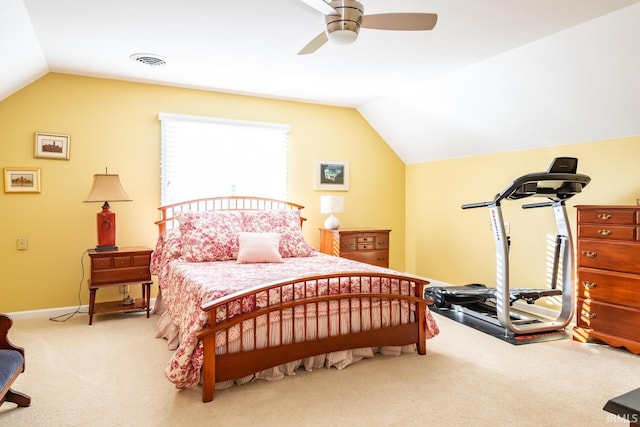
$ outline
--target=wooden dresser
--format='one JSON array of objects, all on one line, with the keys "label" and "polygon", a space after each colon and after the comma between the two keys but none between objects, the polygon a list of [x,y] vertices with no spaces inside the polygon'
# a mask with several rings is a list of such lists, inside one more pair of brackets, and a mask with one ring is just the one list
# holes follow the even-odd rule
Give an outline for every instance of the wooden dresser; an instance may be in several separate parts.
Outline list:
[{"label": "wooden dresser", "polygon": [[383,267],[389,267],[389,234],[391,230],[385,229],[359,228],[347,228],[335,230],[321,229],[320,252]]},{"label": "wooden dresser", "polygon": [[585,341],[590,338],[596,338],[614,347],[624,347],[636,354],[640,354],[640,207],[634,206],[594,205],[577,206],[577,289],[576,326],[574,330],[574,340]]}]

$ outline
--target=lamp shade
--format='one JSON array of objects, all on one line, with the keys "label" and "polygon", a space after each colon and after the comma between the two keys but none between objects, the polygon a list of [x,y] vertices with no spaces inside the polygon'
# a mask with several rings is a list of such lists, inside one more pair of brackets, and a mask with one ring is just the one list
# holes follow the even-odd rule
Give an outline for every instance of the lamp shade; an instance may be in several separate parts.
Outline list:
[{"label": "lamp shade", "polygon": [[131,201],[132,199],[127,195],[120,182],[119,175],[115,174],[95,174],[94,179],[93,186],[90,193],[84,202],[112,202]]},{"label": "lamp shade", "polygon": [[326,213],[330,214],[337,213],[344,213],[344,196],[336,196],[322,195],[321,198],[321,213]]}]

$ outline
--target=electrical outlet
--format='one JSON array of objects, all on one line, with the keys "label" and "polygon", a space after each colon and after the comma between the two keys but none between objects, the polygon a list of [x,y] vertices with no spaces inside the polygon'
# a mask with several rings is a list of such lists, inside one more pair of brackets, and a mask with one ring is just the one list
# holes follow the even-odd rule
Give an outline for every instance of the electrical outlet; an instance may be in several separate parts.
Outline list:
[{"label": "electrical outlet", "polygon": [[506,234],[510,234],[510,224],[509,222],[505,222],[504,224],[505,232]]},{"label": "electrical outlet", "polygon": [[28,247],[28,241],[27,237],[18,237],[17,242],[17,249],[20,250],[26,250]]}]

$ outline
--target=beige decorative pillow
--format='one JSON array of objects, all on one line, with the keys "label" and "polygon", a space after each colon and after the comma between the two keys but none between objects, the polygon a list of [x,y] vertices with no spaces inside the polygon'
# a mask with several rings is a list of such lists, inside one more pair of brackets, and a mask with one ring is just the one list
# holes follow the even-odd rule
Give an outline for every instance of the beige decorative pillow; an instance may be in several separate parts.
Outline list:
[{"label": "beige decorative pillow", "polygon": [[279,252],[280,234],[268,232],[264,233],[250,232],[242,232],[238,234],[239,250],[237,260],[238,263],[282,263],[283,259]]}]

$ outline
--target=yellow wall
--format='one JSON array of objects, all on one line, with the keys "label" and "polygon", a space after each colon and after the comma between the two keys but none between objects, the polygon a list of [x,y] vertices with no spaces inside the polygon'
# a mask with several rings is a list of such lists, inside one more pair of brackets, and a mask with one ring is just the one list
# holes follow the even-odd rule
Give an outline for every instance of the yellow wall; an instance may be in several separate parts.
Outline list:
[{"label": "yellow wall", "polygon": [[[620,139],[441,161],[407,166],[407,228],[406,270],[451,284],[483,283],[495,287],[495,252],[487,208],[461,210],[461,204],[490,200],[514,179],[526,173],[546,170],[554,157],[566,156],[579,158],[578,172],[589,175],[592,180],[582,193],[572,198],[566,203],[575,242],[575,204],[635,204],[640,194],[640,176],[637,171],[640,157],[640,136]],[[546,280],[546,238],[555,236],[555,224],[552,211],[548,208],[522,210],[521,204],[544,200],[529,198],[522,201],[505,201],[502,205],[505,221],[510,221],[512,242],[510,255],[511,287],[544,287]]]},{"label": "yellow wall", "polygon": [[[51,73],[0,102],[0,167],[36,167],[41,169],[42,190],[40,194],[0,194],[0,313],[71,306],[88,303],[86,284],[88,265],[85,251],[96,244],[95,215],[100,209],[99,204],[82,203],[91,188],[93,173],[118,173],[133,202],[111,204],[117,215],[117,242],[119,246],[136,245],[155,246],[157,210],[159,203],[159,159],[160,131],[159,112],[186,114],[292,124],[289,140],[289,200],[306,206],[305,237],[318,248],[320,228],[325,215],[319,213],[320,195],[328,192],[313,191],[315,159],[350,161],[350,191],[345,193],[345,213],[339,216],[344,227],[355,226],[387,227],[392,229],[390,262],[393,269],[404,269],[405,166],[356,110],[193,90]],[[71,135],[70,161],[34,158],[34,135],[36,131]],[[98,300],[118,298],[117,289],[98,292]],[[29,248],[25,251],[16,250],[16,238],[28,236]]]}]

